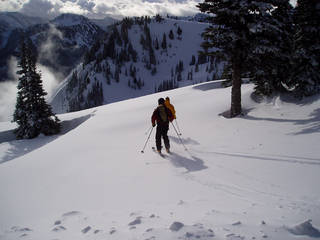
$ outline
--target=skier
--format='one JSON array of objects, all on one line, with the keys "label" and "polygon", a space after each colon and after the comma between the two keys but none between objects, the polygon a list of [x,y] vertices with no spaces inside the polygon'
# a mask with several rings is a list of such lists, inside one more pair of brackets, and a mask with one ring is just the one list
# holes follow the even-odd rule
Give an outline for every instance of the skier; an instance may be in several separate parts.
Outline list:
[{"label": "skier", "polygon": [[170,144],[169,139],[167,135],[167,133],[169,129],[169,121],[171,122],[174,120],[173,115],[170,109],[168,109],[165,105],[165,101],[163,98],[159,98],[161,99],[158,99],[158,106],[154,111],[151,118],[152,125],[154,128],[157,124],[156,133],[156,138],[155,136],[156,141],[156,146],[157,150],[161,155],[161,147],[162,149],[161,142],[161,137],[163,138],[165,147],[167,152],[170,153]]},{"label": "skier", "polygon": [[173,118],[174,119],[176,119],[176,112],[174,107],[170,102],[170,98],[167,96],[165,100],[165,106],[172,112]]}]

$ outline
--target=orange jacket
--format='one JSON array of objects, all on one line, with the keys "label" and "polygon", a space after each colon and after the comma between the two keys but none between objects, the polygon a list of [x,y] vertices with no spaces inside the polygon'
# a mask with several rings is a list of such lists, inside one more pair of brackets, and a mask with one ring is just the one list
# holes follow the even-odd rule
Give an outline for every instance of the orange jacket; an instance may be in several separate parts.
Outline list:
[{"label": "orange jacket", "polygon": [[166,99],[165,101],[165,105],[171,112],[173,116],[173,119],[176,119],[176,112],[174,106],[171,104],[169,99]]}]

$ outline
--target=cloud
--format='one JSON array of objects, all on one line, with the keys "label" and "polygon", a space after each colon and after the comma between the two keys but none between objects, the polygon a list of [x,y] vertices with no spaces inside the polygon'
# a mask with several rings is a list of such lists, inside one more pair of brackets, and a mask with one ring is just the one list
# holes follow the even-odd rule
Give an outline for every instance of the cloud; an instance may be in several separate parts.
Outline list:
[{"label": "cloud", "polygon": [[8,75],[9,73],[9,80],[4,82],[0,82],[0,103],[1,101],[0,108],[0,121],[10,121],[14,118],[12,118],[15,107],[17,93],[17,89],[18,75],[16,74],[17,68],[17,59],[13,57],[11,57],[8,64],[9,68]]},{"label": "cloud", "polygon": [[109,1],[101,0],[19,0],[6,0],[3,2],[0,0],[1,8],[5,11],[19,11],[30,16],[38,16],[48,18],[52,18],[57,16],[62,13],[71,13],[82,14],[86,16],[98,16],[102,17],[109,16],[132,16],[155,15],[159,13],[164,15],[167,14],[173,15],[174,14],[178,15],[185,14],[193,14],[197,12],[196,4],[200,2],[200,0],[124,0],[120,1],[116,0],[107,0]]},{"label": "cloud", "polygon": [[15,81],[8,81],[6,82],[0,82],[0,103],[1,101],[0,108],[0,122],[9,121],[13,120],[13,114],[15,107],[17,91],[17,82]]},{"label": "cloud", "polygon": [[25,14],[29,16],[35,16],[45,18],[51,18],[56,16],[60,14],[60,11],[61,5],[51,0],[29,0],[29,1],[23,4],[21,9],[20,11]]},{"label": "cloud", "polygon": [[92,1],[84,0],[79,0],[77,4],[83,9],[88,11],[91,12],[92,12],[92,11],[96,4]]},{"label": "cloud", "polygon": [[47,93],[46,99],[49,100],[55,92],[59,83],[59,78],[57,75],[57,73],[55,73],[49,68],[40,64],[38,64],[37,67],[41,74],[41,78],[43,82],[43,87],[44,89]]},{"label": "cloud", "polygon": [[[64,39],[63,38],[63,33],[56,28],[53,24],[49,24],[50,28],[48,33],[48,37],[46,41],[41,45],[39,50],[38,59],[39,61],[43,61],[45,62],[46,60],[51,61],[58,62],[58,57],[56,53],[56,48],[54,38]],[[47,99],[49,99],[60,81],[59,80],[63,79],[63,75],[56,71],[54,71],[47,67],[43,65],[39,64],[37,64],[38,69],[41,73],[43,84],[45,90],[48,94]]]},{"label": "cloud", "polygon": [[76,3],[78,0],[61,0],[63,3],[70,2]]},{"label": "cloud", "polygon": [[[0,0],[0,11],[19,11],[31,16],[38,16],[48,18],[52,18],[57,16],[62,13],[70,13],[81,14],[90,17],[97,17],[102,18],[106,16],[112,16],[117,18],[122,17],[129,16],[157,15],[156,14],[166,15],[166,14],[179,16],[192,15],[199,12],[195,5],[205,0],[120,0],[107,0],[109,1],[101,0]],[[296,0],[291,0],[290,2],[294,7],[296,4]]]},{"label": "cloud", "polygon": [[52,24],[50,24],[49,27],[48,35],[47,39],[40,47],[38,58],[41,62],[41,60],[46,60],[55,61],[57,57],[56,54],[56,49],[55,44],[53,39],[56,37],[60,39],[63,39],[63,35],[61,31],[60,31]]},{"label": "cloud", "polygon": [[10,1],[6,0],[0,0],[0,11],[18,11],[21,7],[22,3],[20,2],[9,0]]},{"label": "cloud", "polygon": [[184,15],[192,15],[198,12],[196,6],[199,2],[199,0],[179,0],[175,1],[171,0],[129,0],[117,1],[115,0],[106,2],[101,0],[95,0],[97,6],[92,10],[101,13],[105,11],[104,13],[108,15],[124,16],[128,16],[130,17],[134,16],[155,15],[157,14],[166,15],[166,14],[179,16]]}]

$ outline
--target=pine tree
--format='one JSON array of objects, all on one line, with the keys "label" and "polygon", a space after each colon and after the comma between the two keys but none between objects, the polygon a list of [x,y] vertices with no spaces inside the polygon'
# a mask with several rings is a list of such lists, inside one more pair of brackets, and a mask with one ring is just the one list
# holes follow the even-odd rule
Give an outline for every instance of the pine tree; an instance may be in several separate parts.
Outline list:
[{"label": "pine tree", "polygon": [[36,58],[32,53],[30,41],[26,42],[22,40],[20,52],[20,58],[18,66],[21,69],[16,73],[21,76],[19,77],[17,98],[16,106],[13,118],[13,121],[17,123],[18,127],[15,131],[16,137],[19,139],[36,137],[40,134],[48,135],[57,134],[60,130],[60,120],[52,113],[51,106],[46,103],[45,98],[47,94],[43,89],[41,77],[36,68]]},{"label": "pine tree", "polygon": [[177,30],[177,33],[180,37],[182,33],[182,28],[181,30],[180,25]]},{"label": "pine tree", "polygon": [[166,35],[164,32],[163,37],[163,39],[161,45],[162,49],[165,49],[163,50],[167,49],[167,44]]},{"label": "pine tree", "polygon": [[295,86],[294,92],[298,97],[309,96],[320,92],[320,42],[319,38],[320,32],[320,5],[318,0],[298,0],[294,15],[294,20],[297,30],[295,37],[294,69],[292,79],[291,86]]},{"label": "pine tree", "polygon": [[192,55],[192,60],[191,58],[190,66],[195,65],[196,61],[196,59],[194,55]]},{"label": "pine tree", "polygon": [[[255,39],[255,35],[264,29],[266,17],[270,15],[270,11],[274,8],[271,4],[271,0],[258,0],[254,1],[244,0],[205,0],[205,2],[197,5],[201,12],[211,14],[209,18],[212,24],[206,30],[203,34],[203,37],[205,41],[202,45],[207,55],[211,55],[214,54],[230,62],[232,69],[232,84],[230,117],[234,117],[242,113],[241,98],[241,75],[247,71],[248,63],[248,56],[254,46],[252,46],[252,43]],[[210,52],[211,48],[215,49]]]},{"label": "pine tree", "polygon": [[256,84],[255,89],[255,93],[265,95],[270,95],[274,92],[281,92],[285,90],[284,86],[286,83],[291,71],[292,45],[293,31],[294,29],[292,17],[292,7],[289,2],[289,0],[283,0],[275,2],[275,9],[270,12],[272,14],[266,15],[263,28],[260,28],[255,37],[253,52],[248,56],[251,58],[251,62],[250,66],[254,66],[253,71],[254,69],[253,80]]},{"label": "pine tree", "polygon": [[172,30],[170,30],[169,35],[168,35],[171,40],[175,39],[174,38],[174,34]]},{"label": "pine tree", "polygon": [[156,38],[154,45],[155,45],[155,49],[158,50],[159,50],[159,45],[158,38]]}]

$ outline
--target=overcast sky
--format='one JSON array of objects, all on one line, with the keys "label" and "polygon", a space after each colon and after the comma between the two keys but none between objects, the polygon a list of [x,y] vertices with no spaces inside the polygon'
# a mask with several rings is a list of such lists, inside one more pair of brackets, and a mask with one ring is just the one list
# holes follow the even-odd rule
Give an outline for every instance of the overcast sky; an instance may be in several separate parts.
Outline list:
[{"label": "overcast sky", "polygon": [[125,16],[131,16],[154,15],[158,13],[162,15],[168,14],[180,16],[183,15],[191,15],[199,11],[195,6],[202,0],[120,0],[73,0],[0,0],[0,11],[19,11],[28,15],[33,16],[47,17],[51,18],[63,13],[72,13],[81,14],[93,18],[102,18],[105,16],[116,16],[120,17]]},{"label": "overcast sky", "polygon": [[[195,13],[199,12],[196,6],[199,2],[203,2],[203,0],[120,0],[62,0],[0,0],[0,11],[18,11],[30,16],[37,16],[41,17],[52,18],[62,13],[72,13],[81,14],[91,18],[102,18],[105,16],[109,16],[121,18],[123,16],[131,16],[154,15],[158,13],[162,15],[170,14],[169,15],[181,16],[192,15]],[[292,4],[295,4],[296,0],[291,0]]]}]

